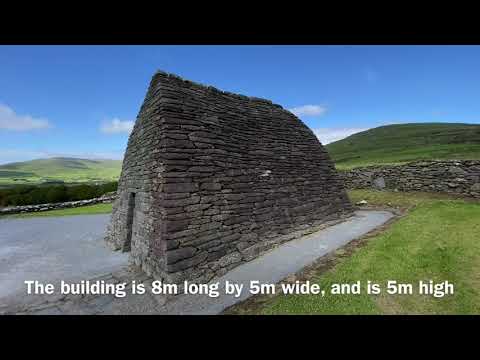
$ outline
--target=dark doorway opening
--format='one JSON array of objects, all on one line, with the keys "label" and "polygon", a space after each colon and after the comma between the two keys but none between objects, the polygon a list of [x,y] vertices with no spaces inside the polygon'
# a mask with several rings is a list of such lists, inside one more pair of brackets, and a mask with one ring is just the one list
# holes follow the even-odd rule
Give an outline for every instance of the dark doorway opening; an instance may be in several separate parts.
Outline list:
[{"label": "dark doorway opening", "polygon": [[135,213],[136,195],[135,193],[131,193],[130,192],[128,201],[127,222],[127,233],[124,245],[122,251],[124,252],[128,252],[131,250],[131,246],[133,230],[134,217]]}]

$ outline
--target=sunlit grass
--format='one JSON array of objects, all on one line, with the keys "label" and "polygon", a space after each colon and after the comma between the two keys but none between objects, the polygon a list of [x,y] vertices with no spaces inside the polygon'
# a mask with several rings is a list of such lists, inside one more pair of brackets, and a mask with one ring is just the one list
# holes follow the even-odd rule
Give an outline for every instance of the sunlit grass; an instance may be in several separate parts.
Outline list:
[{"label": "sunlit grass", "polygon": [[[407,215],[396,222],[384,232],[368,240],[365,246],[358,249],[353,255],[342,260],[330,270],[324,273],[317,273],[311,280],[327,290],[325,298],[318,295],[281,295],[267,300],[257,312],[264,314],[480,314],[480,203],[455,200],[439,199],[440,196],[423,193],[402,193],[380,192],[359,190],[350,192],[351,199],[357,200],[367,198],[371,204],[407,207],[414,207]],[[455,293],[441,298],[418,294],[418,284],[420,280],[442,282],[446,280],[454,284]],[[361,295],[331,295],[328,291],[333,283],[354,283],[360,280],[363,287]],[[413,295],[388,295],[385,290],[387,280],[394,280],[400,283],[413,284]],[[367,295],[365,289],[367,281],[379,283],[383,289],[380,295]]]}]

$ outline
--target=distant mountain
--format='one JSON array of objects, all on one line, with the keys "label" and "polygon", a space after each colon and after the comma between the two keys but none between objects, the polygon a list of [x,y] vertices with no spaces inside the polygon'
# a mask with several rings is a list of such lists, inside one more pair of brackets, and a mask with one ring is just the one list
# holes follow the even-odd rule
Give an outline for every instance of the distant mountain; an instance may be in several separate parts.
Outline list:
[{"label": "distant mountain", "polygon": [[73,158],[58,157],[56,158],[40,159],[22,162],[18,162],[0,165],[0,184],[22,184],[50,182],[56,182],[60,181],[67,182],[96,182],[113,181],[118,179],[120,174],[122,164],[122,160],[96,160]]},{"label": "distant mountain", "polygon": [[344,139],[325,145],[336,164],[337,168],[349,168],[369,165],[402,163],[416,160],[429,159],[480,159],[480,125],[456,123],[412,123],[405,124],[382,126],[354,134]]}]

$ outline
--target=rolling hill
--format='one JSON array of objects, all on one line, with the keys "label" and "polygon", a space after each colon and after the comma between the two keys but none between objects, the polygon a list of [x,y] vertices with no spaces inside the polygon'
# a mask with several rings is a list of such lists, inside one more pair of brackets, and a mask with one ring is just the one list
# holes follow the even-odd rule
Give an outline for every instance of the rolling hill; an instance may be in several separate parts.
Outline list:
[{"label": "rolling hill", "polygon": [[[339,169],[345,169],[362,166],[385,164],[399,164],[415,160],[430,159],[480,159],[480,125],[456,123],[414,123],[383,126],[357,133],[346,138],[326,145],[326,147]],[[0,185],[31,184],[60,181],[69,183],[84,182],[102,182],[118,180],[122,164],[122,160],[96,160],[59,157],[57,158],[41,159],[0,165]]]},{"label": "rolling hill", "polygon": [[480,125],[456,123],[412,123],[405,124],[382,126],[354,134],[344,139],[325,145],[338,169],[346,169],[355,167],[382,164],[398,164],[416,160],[431,159],[480,159]]},{"label": "rolling hill", "polygon": [[0,165],[0,185],[25,184],[33,184],[49,182],[62,181],[70,183],[77,182],[101,182],[117,180],[120,174],[122,162],[121,160],[93,160],[73,158],[60,158],[41,159]]}]

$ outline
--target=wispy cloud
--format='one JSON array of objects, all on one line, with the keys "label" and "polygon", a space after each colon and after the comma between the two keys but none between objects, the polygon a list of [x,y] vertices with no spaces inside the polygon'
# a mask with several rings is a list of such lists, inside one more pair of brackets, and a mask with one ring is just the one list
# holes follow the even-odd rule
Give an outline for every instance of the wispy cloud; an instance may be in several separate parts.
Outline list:
[{"label": "wispy cloud", "polygon": [[327,110],[328,109],[324,106],[320,105],[302,105],[304,106],[295,107],[288,110],[297,116],[319,116],[324,114]]},{"label": "wispy cloud", "polygon": [[340,128],[336,129],[328,128],[316,128],[318,129],[313,129],[313,131],[322,144],[326,144],[343,139],[353,134],[363,131],[367,130],[369,128]]},{"label": "wispy cloud", "polygon": [[40,118],[35,118],[29,115],[20,115],[16,113],[13,109],[6,105],[0,103],[0,129],[10,130],[15,131],[28,131],[47,128],[51,126],[50,122],[46,119]]},{"label": "wispy cloud", "polygon": [[113,118],[113,119],[106,121],[104,121],[100,128],[100,131],[106,134],[114,134],[125,133],[129,134],[132,130],[135,122],[130,120],[125,120],[123,121],[117,118]]}]

